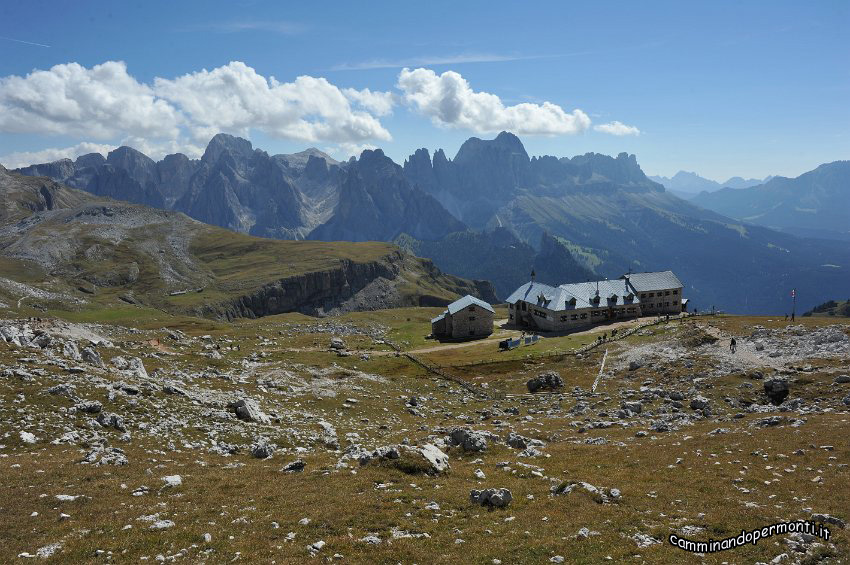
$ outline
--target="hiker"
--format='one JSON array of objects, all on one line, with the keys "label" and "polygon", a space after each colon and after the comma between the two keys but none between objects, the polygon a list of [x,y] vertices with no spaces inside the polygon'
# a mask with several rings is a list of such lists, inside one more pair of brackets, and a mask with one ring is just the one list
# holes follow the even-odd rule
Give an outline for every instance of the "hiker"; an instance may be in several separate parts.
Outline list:
[{"label": "hiker", "polygon": [[789,314],[785,313],[785,321],[788,321],[788,315]]},{"label": "hiker", "polygon": [[736,351],[736,341],[734,337],[732,337],[730,343],[730,351],[733,353],[737,352]]},{"label": "hiker", "polygon": [[794,322],[795,318],[795,313],[792,312],[791,317],[791,321]]}]

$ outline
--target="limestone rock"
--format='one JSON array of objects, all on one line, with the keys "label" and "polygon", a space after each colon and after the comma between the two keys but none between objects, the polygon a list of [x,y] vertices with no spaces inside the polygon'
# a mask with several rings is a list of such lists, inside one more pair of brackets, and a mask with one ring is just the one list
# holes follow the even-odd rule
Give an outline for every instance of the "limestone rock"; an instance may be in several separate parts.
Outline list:
[{"label": "limestone rock", "polygon": [[511,491],[505,488],[489,488],[482,491],[476,489],[470,490],[470,498],[471,502],[484,506],[496,508],[503,508],[508,506],[512,500],[512,495]]}]

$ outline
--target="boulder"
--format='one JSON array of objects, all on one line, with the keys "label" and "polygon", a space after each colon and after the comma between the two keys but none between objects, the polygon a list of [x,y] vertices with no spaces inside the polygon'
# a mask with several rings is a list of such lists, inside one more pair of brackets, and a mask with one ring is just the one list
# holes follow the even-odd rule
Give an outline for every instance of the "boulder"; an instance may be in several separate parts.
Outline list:
[{"label": "boulder", "polygon": [[250,399],[244,398],[231,402],[227,407],[234,412],[237,418],[244,421],[266,424],[270,423],[270,417],[262,412],[256,402]]},{"label": "boulder", "polygon": [[81,354],[82,360],[92,365],[104,369],[105,365],[97,351],[91,347],[87,347],[82,350]]},{"label": "boulder", "polygon": [[487,443],[486,438],[482,433],[462,428],[455,428],[450,435],[450,441],[452,445],[460,446],[465,451],[470,451],[479,452],[487,449]]},{"label": "boulder", "polygon": [[280,470],[287,473],[293,473],[302,472],[306,465],[304,461],[300,459],[288,463]]},{"label": "boulder", "polygon": [[817,523],[832,524],[837,526],[843,530],[846,526],[845,521],[840,518],[828,514],[816,513],[811,514],[811,520]]},{"label": "boulder", "polygon": [[528,446],[528,442],[526,438],[520,435],[513,432],[510,432],[506,441],[507,445],[513,448],[518,449],[526,449]]},{"label": "boulder", "polygon": [[428,462],[431,467],[434,474],[438,474],[447,471],[449,468],[449,456],[432,444],[425,444],[417,448],[405,448],[416,451]]},{"label": "boulder", "polygon": [[709,406],[709,400],[702,396],[697,396],[690,401],[690,408],[694,410],[703,410]]},{"label": "boulder", "polygon": [[834,382],[837,384],[841,384],[850,383],[850,375],[840,375],[835,378]]},{"label": "boulder", "polygon": [[102,412],[102,404],[98,401],[93,400],[91,401],[84,401],[80,402],[75,405],[75,409],[79,412],[91,414],[96,414]]},{"label": "boulder", "polygon": [[338,337],[332,337],[330,341],[330,348],[336,350],[342,350],[346,349],[346,345],[342,339]]},{"label": "boulder", "polygon": [[470,499],[473,503],[492,508],[503,508],[508,506],[512,500],[512,496],[511,491],[505,488],[489,488],[482,491],[476,489],[470,490]]},{"label": "boulder", "polygon": [[628,371],[634,371],[642,367],[643,366],[643,362],[638,360],[634,360],[629,363]]},{"label": "boulder", "polygon": [[765,393],[772,404],[778,406],[786,399],[790,392],[787,380],[778,378],[773,378],[764,382],[764,389]]},{"label": "boulder", "polygon": [[547,389],[550,390],[554,390],[558,388],[562,388],[564,384],[559,374],[554,371],[548,371],[538,375],[527,382],[527,388],[531,394],[541,390]]},{"label": "boulder", "polygon": [[110,427],[120,431],[126,431],[126,429],[123,418],[115,413],[107,412],[100,412],[97,417],[97,422],[106,428]]},{"label": "boulder", "polygon": [[624,401],[621,406],[623,410],[627,410],[635,414],[641,413],[642,409],[642,404],[639,402],[628,402]]},{"label": "boulder", "polygon": [[252,456],[259,459],[266,459],[272,457],[276,447],[265,439],[261,438],[252,445],[251,452]]}]

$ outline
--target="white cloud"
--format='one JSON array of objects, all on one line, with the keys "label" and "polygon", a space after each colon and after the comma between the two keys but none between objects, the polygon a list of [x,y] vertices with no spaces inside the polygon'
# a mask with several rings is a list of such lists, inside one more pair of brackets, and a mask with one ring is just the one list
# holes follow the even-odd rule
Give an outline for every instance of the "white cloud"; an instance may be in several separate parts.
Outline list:
[{"label": "white cloud", "polygon": [[150,87],[140,83],[128,74],[124,63],[111,61],[88,69],[76,63],[60,64],[48,70],[36,70],[24,77],[14,75],[0,78],[0,131],[15,133],[35,133],[53,135],[68,135],[105,140],[131,132],[144,137],[174,137],[178,136],[179,113],[167,102],[156,97]]},{"label": "white cloud", "polygon": [[629,126],[618,121],[612,121],[612,122],[595,126],[594,125],[594,130],[618,136],[634,135],[636,136],[640,134],[640,130],[634,126]]},{"label": "white cloud", "polygon": [[577,134],[590,127],[591,120],[582,110],[576,109],[568,113],[559,106],[550,102],[540,104],[524,103],[506,107],[498,96],[490,93],[473,91],[468,82],[457,72],[447,71],[439,75],[429,69],[420,68],[413,70],[404,68],[399,75],[397,85],[403,93],[404,100],[421,113],[431,118],[435,124],[446,127],[461,128],[483,133],[509,130],[517,134],[540,135]]},{"label": "white cloud", "polygon": [[105,144],[99,144],[87,142],[83,142],[71,147],[61,148],[50,148],[39,151],[27,152],[15,152],[0,157],[0,164],[9,169],[24,167],[33,164],[47,163],[65,158],[74,159],[81,155],[92,153],[99,153],[105,156],[116,146]]},{"label": "white cloud", "polygon": [[372,91],[367,88],[358,91],[352,88],[347,88],[342,91],[348,99],[356,103],[377,116],[384,116],[392,113],[392,109],[395,103],[395,95],[391,92]]},{"label": "white cloud", "polygon": [[157,77],[148,85],[131,77],[124,62],[111,61],[89,68],[73,63],[57,65],[48,70],[37,70],[25,76],[0,77],[0,132],[66,136],[115,142],[120,140],[141,150],[149,149],[153,155],[168,151],[181,151],[194,155],[215,133],[226,132],[248,137],[253,129],[271,136],[312,143],[361,144],[392,139],[377,117],[391,113],[394,94],[368,90],[341,89],[322,78],[301,75],[292,82],[280,82],[273,77],[264,77],[243,62],[233,62],[217,68],[189,73],[172,79]]},{"label": "white cloud", "polygon": [[242,62],[233,62],[210,71],[204,70],[187,74],[172,80],[161,78],[155,79],[154,88],[157,94],[181,109],[195,138],[206,139],[222,131],[246,136],[253,127],[272,136],[309,142],[325,141],[344,142],[364,141],[371,139],[390,140],[390,134],[370,112],[352,109],[350,102],[340,89],[323,78],[300,76],[294,82],[282,83],[272,77],[266,78]]}]

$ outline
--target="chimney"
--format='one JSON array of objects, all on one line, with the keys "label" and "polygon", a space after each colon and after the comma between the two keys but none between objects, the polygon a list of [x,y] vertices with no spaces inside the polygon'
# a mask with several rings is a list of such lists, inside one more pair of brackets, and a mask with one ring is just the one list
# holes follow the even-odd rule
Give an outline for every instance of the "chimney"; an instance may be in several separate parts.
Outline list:
[{"label": "chimney", "polygon": [[534,270],[532,269],[530,276],[531,278],[531,282],[534,282],[535,280],[536,275]]}]

